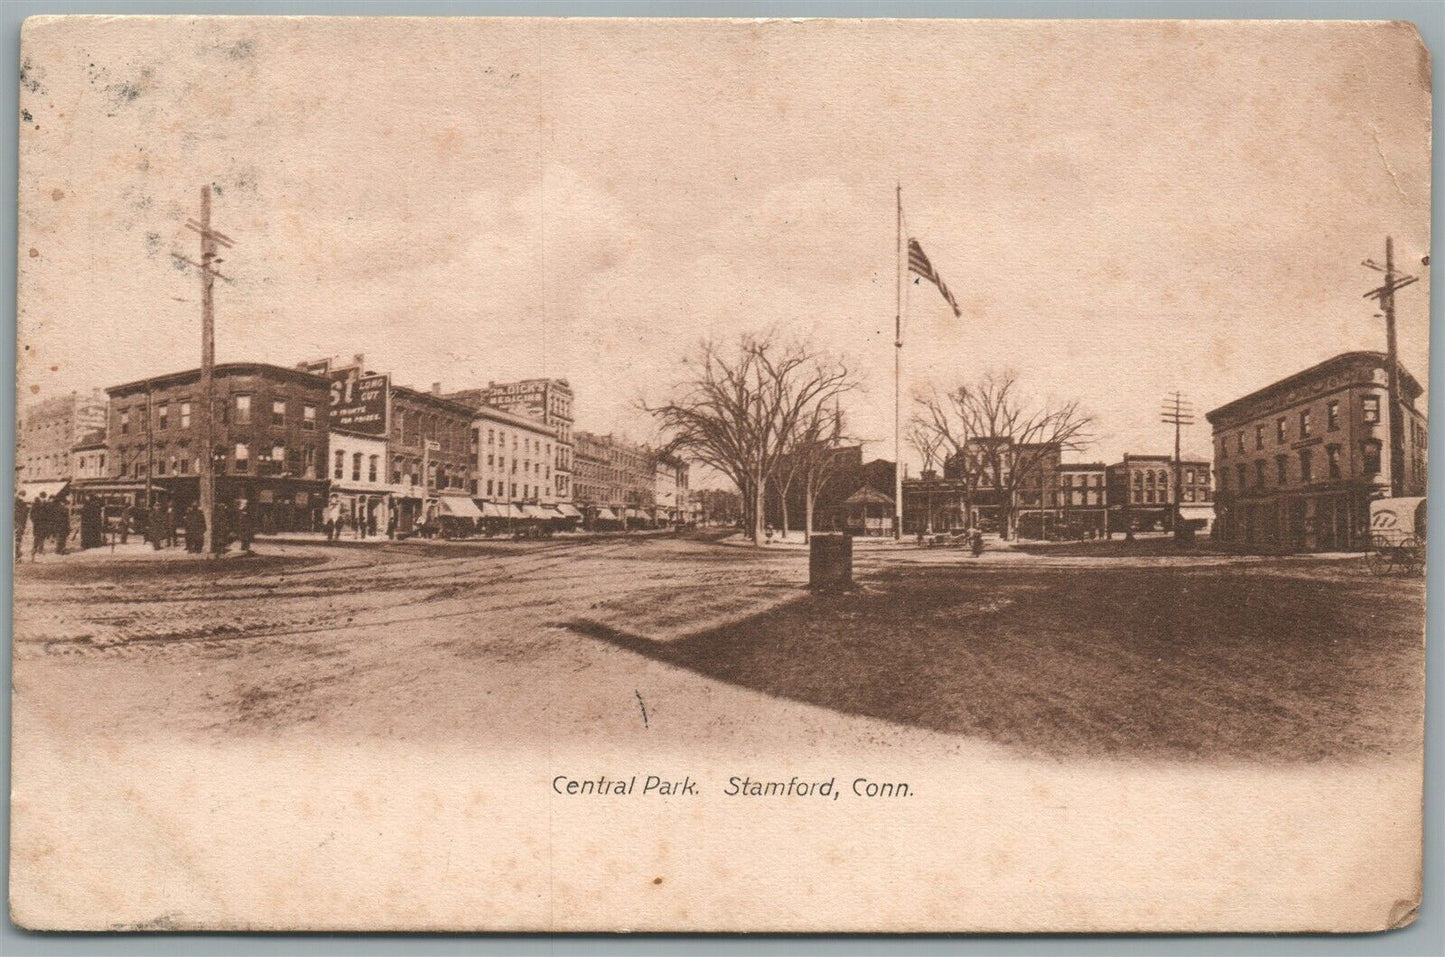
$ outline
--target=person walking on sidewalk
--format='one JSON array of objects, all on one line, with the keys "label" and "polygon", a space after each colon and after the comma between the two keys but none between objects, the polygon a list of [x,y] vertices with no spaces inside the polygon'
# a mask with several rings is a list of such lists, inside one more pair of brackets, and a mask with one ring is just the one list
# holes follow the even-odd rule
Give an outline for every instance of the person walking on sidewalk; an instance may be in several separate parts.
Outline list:
[{"label": "person walking on sidewalk", "polygon": [[51,528],[56,540],[56,554],[61,555],[66,554],[67,544],[70,533],[70,516],[67,504],[61,501],[58,496],[51,500]]},{"label": "person walking on sidewalk", "polygon": [[152,505],[149,509],[147,515],[147,538],[151,543],[154,550],[158,551],[162,549],[166,534],[165,526],[166,516],[165,509],[157,505]]},{"label": "person walking on sidewalk", "polygon": [[198,504],[192,503],[185,514],[185,545],[188,553],[200,554],[203,549],[206,522],[205,518]]},{"label": "person walking on sidewalk", "polygon": [[98,497],[91,495],[81,509],[81,539],[80,544],[82,549],[97,548],[103,546],[103,507]]},{"label": "person walking on sidewalk", "polygon": [[18,563],[22,558],[22,541],[31,510],[31,506],[25,497],[24,491],[17,491],[15,498],[14,527],[14,560]]},{"label": "person walking on sidewalk", "polygon": [[32,533],[31,550],[32,560],[44,553],[45,541],[50,535],[50,517],[48,500],[45,492],[40,492],[31,510],[30,517]]},{"label": "person walking on sidewalk", "polygon": [[242,499],[238,503],[234,520],[235,530],[243,553],[250,553],[255,530],[254,518],[246,500]]}]

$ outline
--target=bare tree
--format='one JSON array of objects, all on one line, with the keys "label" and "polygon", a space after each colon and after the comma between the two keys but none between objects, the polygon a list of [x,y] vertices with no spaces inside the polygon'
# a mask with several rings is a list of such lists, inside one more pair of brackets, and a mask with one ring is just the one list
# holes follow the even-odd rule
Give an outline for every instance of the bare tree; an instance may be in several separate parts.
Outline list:
[{"label": "bare tree", "polygon": [[668,438],[667,451],[685,451],[729,477],[739,489],[756,546],[763,544],[767,489],[819,408],[837,404],[839,396],[856,386],[847,366],[802,344],[783,344],[771,336],[743,336],[734,351],[706,341],[687,362],[688,380],[679,384],[670,403],[648,409]]},{"label": "bare tree", "polygon": [[[970,504],[982,489],[995,494],[1005,537],[1012,537],[1019,490],[1029,481],[1038,479],[1049,456],[1082,449],[1088,441],[1092,419],[1081,411],[1078,402],[1032,401],[1022,396],[1015,373],[988,373],[975,383],[962,385],[943,395],[934,394],[918,400],[920,408],[914,418],[914,426],[937,439],[941,448],[949,448],[965,481]],[[1044,491],[1040,484],[1041,509]]]}]

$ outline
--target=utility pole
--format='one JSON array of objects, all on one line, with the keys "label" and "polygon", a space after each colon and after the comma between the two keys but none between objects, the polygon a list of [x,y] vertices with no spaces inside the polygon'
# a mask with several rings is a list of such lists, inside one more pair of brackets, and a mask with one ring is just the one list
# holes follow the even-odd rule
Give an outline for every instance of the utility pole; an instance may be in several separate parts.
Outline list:
[{"label": "utility pole", "polygon": [[1160,420],[1167,424],[1173,424],[1175,428],[1174,455],[1173,465],[1172,528],[1176,539],[1180,538],[1182,533],[1180,509],[1181,497],[1181,426],[1194,424],[1192,403],[1179,392],[1179,390],[1165,397]]},{"label": "utility pole", "polygon": [[229,237],[211,228],[211,187],[207,185],[201,188],[201,221],[188,219],[185,226],[200,235],[201,257],[199,264],[178,254],[172,255],[194,267],[200,272],[202,291],[202,354],[200,375],[199,402],[201,445],[199,460],[199,489],[200,507],[205,519],[203,552],[211,556],[215,523],[214,427],[213,389],[214,339],[213,287],[215,278],[228,279],[214,268],[222,261],[218,256],[218,245],[229,249],[235,244]]},{"label": "utility pole", "polygon": [[1394,294],[1398,290],[1418,281],[1418,277],[1396,272],[1394,268],[1392,237],[1386,236],[1385,262],[1382,266],[1367,258],[1361,265],[1384,274],[1384,284],[1364,294],[1364,298],[1374,298],[1380,303],[1386,325],[1390,460],[1390,477],[1391,497],[1403,495],[1404,477],[1401,460],[1403,455],[1403,420],[1399,411],[1399,365],[1397,347]]}]

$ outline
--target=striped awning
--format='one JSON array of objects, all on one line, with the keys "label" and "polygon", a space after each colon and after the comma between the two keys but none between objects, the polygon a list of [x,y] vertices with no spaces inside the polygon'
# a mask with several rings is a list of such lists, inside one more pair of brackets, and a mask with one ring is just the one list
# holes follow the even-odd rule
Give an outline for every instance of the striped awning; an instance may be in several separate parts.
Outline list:
[{"label": "striped awning", "polygon": [[571,518],[580,518],[581,514],[579,510],[570,503],[560,503],[552,507],[564,517]]}]

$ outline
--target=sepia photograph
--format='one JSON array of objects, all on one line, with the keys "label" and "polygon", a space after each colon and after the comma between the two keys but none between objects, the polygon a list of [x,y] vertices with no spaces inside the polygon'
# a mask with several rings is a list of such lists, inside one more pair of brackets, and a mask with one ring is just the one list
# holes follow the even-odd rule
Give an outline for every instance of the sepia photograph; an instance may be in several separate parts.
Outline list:
[{"label": "sepia photograph", "polygon": [[24,22],[20,69],[10,910],[25,929],[106,931],[1364,932],[1409,926],[1422,898],[1431,143],[1431,56],[1412,24],[1362,21],[819,20],[51,16]]}]

